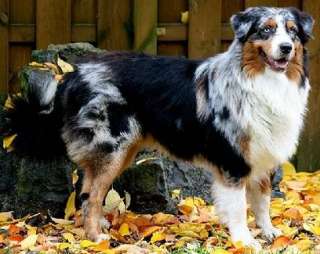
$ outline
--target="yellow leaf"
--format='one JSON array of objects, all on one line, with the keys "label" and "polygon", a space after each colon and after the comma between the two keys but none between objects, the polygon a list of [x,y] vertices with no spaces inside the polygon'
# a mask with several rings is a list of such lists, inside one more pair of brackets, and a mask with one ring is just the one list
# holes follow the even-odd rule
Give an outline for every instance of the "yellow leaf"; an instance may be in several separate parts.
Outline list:
[{"label": "yellow leaf", "polygon": [[77,169],[73,171],[72,174],[72,183],[74,186],[77,182],[79,178],[79,176],[77,170]]},{"label": "yellow leaf", "polygon": [[245,247],[244,246],[243,242],[241,241],[236,241],[238,242],[234,242],[233,245],[238,249]]},{"label": "yellow leaf", "polygon": [[126,223],[122,223],[118,231],[121,236],[131,235],[130,234],[129,225]]},{"label": "yellow leaf", "polygon": [[54,74],[60,74],[60,72],[58,68],[55,64],[48,62],[47,61],[44,65],[46,66],[54,72]]},{"label": "yellow leaf", "polygon": [[53,221],[57,224],[64,225],[70,225],[74,223],[74,221],[62,219],[51,217],[52,221]]},{"label": "yellow leaf", "polygon": [[74,70],[73,66],[68,63],[64,61],[60,58],[58,57],[57,63],[58,65],[61,69],[63,73],[73,72]]},{"label": "yellow leaf", "polygon": [[98,244],[92,248],[95,251],[99,252],[103,252],[109,249],[110,245],[109,241],[105,240],[102,241]]},{"label": "yellow leaf", "polygon": [[12,220],[13,220],[13,216],[12,213],[14,212],[0,212],[0,223],[2,222],[6,222]]},{"label": "yellow leaf", "polygon": [[214,249],[214,250],[209,253],[211,254],[229,254],[229,251],[225,250],[221,248],[216,248],[218,249]]},{"label": "yellow leaf", "polygon": [[320,226],[313,225],[311,224],[303,223],[303,228],[308,231],[318,236],[320,236]]},{"label": "yellow leaf", "polygon": [[110,212],[115,209],[118,208],[119,205],[122,200],[118,192],[113,189],[111,189],[108,193],[105,199],[105,202],[104,209],[106,212]]},{"label": "yellow leaf", "polygon": [[73,234],[72,234],[68,232],[67,233],[63,233],[62,235],[64,238],[65,239],[69,242],[71,243],[75,242],[75,238],[74,238]]},{"label": "yellow leaf", "polygon": [[14,140],[17,136],[17,134],[15,134],[13,135],[4,137],[3,142],[3,148],[8,151],[12,151],[13,149],[12,144]]},{"label": "yellow leaf", "polygon": [[125,190],[125,207],[127,210],[130,205],[131,203],[131,195],[127,192]]},{"label": "yellow leaf", "polygon": [[14,108],[14,104],[13,104],[11,96],[8,96],[5,102],[4,108],[5,107],[7,109],[13,109]]},{"label": "yellow leaf", "polygon": [[121,214],[125,213],[126,209],[126,207],[122,199],[121,202],[119,204],[118,209],[120,214]]},{"label": "yellow leaf", "polygon": [[163,232],[154,232],[152,235],[150,242],[153,243],[160,241],[165,240],[166,236],[167,235]]},{"label": "yellow leaf", "polygon": [[288,225],[284,224],[281,224],[277,225],[277,228],[279,228],[283,234],[283,235],[291,238],[297,234],[298,233],[298,229],[295,227],[289,227]]},{"label": "yellow leaf", "polygon": [[63,80],[63,75],[59,74],[58,74],[54,76],[54,79],[59,82],[62,80]]},{"label": "yellow leaf", "polygon": [[159,226],[151,226],[149,227],[148,227],[144,229],[143,230],[141,233],[141,234],[143,237],[147,237],[154,233],[154,232],[159,230],[162,228]]},{"label": "yellow leaf", "polygon": [[290,208],[283,213],[283,217],[285,217],[285,218],[294,220],[298,221],[302,221],[303,219],[303,217],[299,210],[296,208]]},{"label": "yellow leaf", "polygon": [[114,254],[119,253],[115,251],[110,249],[108,249],[101,252],[104,254]]},{"label": "yellow leaf", "polygon": [[37,232],[37,227],[29,226],[31,225],[27,225],[25,226],[28,230],[28,236],[33,235],[35,235]]},{"label": "yellow leaf", "polygon": [[189,20],[189,12],[187,11],[183,12],[181,14],[181,21],[183,24],[187,24]]},{"label": "yellow leaf", "polygon": [[283,175],[288,176],[286,175],[291,175],[296,173],[296,170],[294,166],[290,162],[287,162],[283,163],[281,167],[283,172]]},{"label": "yellow leaf", "polygon": [[83,240],[81,241],[80,242],[80,247],[82,248],[86,248],[90,247],[95,246],[98,244],[89,240]]},{"label": "yellow leaf", "polygon": [[300,251],[305,251],[310,249],[314,245],[312,241],[308,239],[302,239],[304,240],[299,240],[295,245],[297,246]]},{"label": "yellow leaf", "polygon": [[45,67],[45,65],[41,63],[38,63],[34,61],[28,64],[28,65],[32,67],[41,68]]},{"label": "yellow leaf", "polygon": [[30,248],[35,246],[38,236],[39,235],[31,235],[29,236],[20,242],[21,249],[26,250]]},{"label": "yellow leaf", "polygon": [[72,245],[70,243],[64,242],[63,243],[59,243],[58,248],[59,250],[63,250],[71,247]]},{"label": "yellow leaf", "polygon": [[179,199],[181,193],[181,189],[175,189],[171,191],[171,198],[174,199]]},{"label": "yellow leaf", "polygon": [[74,215],[76,211],[75,204],[76,193],[74,190],[70,195],[68,199],[67,204],[65,210],[65,218],[67,221],[70,217]]},{"label": "yellow leaf", "polygon": [[307,189],[305,188],[306,182],[304,181],[286,181],[285,184],[286,184],[288,188],[293,189],[291,190],[301,191]]}]

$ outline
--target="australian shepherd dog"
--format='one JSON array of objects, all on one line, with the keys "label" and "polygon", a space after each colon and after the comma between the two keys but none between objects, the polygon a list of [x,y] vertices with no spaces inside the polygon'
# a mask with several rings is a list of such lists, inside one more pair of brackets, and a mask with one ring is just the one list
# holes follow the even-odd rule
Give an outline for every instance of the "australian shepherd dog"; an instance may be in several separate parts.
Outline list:
[{"label": "australian shepherd dog", "polygon": [[212,196],[220,219],[228,228],[233,242],[240,241],[259,250],[260,245],[252,236],[247,225],[247,200],[255,214],[256,222],[265,237],[270,240],[282,233],[272,225],[269,215],[270,195],[270,174],[272,170],[291,157],[295,152],[305,113],[309,88],[306,44],[311,37],[313,20],[311,16],[294,8],[278,8],[254,7],[231,16],[231,24],[236,37],[226,52],[201,61],[123,52],[113,52],[83,57],[75,64],[76,71],[65,75],[62,82],[58,83],[53,79],[30,83],[25,96],[13,98],[14,108],[6,111],[7,133],[18,133],[14,143],[16,151],[26,154],[54,156],[52,150],[66,151],[70,159],[85,171],[81,195],[84,208],[84,225],[87,236],[97,242],[105,237],[101,229],[102,204],[107,191],[114,179],[122,173],[133,161],[138,151],[144,148],[155,147],[170,154],[173,158],[181,159],[210,170],[213,174]]}]

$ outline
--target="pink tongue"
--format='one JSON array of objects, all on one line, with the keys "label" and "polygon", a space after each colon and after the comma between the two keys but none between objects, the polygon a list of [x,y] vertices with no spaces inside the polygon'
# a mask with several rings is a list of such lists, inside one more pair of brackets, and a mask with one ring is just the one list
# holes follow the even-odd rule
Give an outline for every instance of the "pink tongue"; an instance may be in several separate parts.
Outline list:
[{"label": "pink tongue", "polygon": [[284,60],[274,60],[269,58],[269,62],[272,67],[276,69],[283,69],[287,66],[288,62]]}]

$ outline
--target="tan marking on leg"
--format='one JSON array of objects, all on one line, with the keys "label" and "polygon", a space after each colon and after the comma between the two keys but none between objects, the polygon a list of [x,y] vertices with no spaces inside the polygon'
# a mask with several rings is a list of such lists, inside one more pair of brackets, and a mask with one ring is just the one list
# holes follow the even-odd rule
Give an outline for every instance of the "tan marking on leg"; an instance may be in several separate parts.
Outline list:
[{"label": "tan marking on leg", "polygon": [[88,193],[89,194],[90,192],[93,180],[93,171],[91,167],[85,167],[87,168],[83,168],[84,174],[83,181],[82,183],[81,194],[86,193]]},{"label": "tan marking on leg", "polygon": [[139,145],[135,144],[135,145],[130,146],[125,149],[111,155],[113,157],[104,159],[99,158],[100,162],[96,164],[101,166],[96,171],[92,183],[90,194],[88,201],[88,212],[85,218],[84,224],[86,233],[88,237],[92,240],[96,241],[102,232],[100,224],[100,219],[102,215],[102,205],[104,198],[114,179],[121,174],[132,161],[136,153],[139,149]]},{"label": "tan marking on leg", "polygon": [[266,194],[270,194],[271,192],[271,182],[269,174],[268,176],[267,176],[263,178],[259,181],[259,185],[261,193]]},{"label": "tan marking on leg", "polygon": [[249,230],[247,223],[247,211],[246,196],[245,183],[244,179],[238,184],[231,185],[231,181],[221,180],[221,176],[218,170],[214,170],[214,177],[212,189],[212,194],[217,213],[221,222],[227,225],[233,242],[242,241],[243,244],[259,249],[260,247],[259,243],[253,238]]},{"label": "tan marking on leg", "polygon": [[263,176],[254,178],[248,178],[247,189],[247,196],[248,200],[251,205],[251,208],[255,216],[256,223],[262,230],[263,235],[269,240],[271,240],[281,234],[281,233],[278,229],[274,228],[271,222],[269,211],[270,210],[271,188],[270,179],[270,175],[271,174],[267,173]]}]

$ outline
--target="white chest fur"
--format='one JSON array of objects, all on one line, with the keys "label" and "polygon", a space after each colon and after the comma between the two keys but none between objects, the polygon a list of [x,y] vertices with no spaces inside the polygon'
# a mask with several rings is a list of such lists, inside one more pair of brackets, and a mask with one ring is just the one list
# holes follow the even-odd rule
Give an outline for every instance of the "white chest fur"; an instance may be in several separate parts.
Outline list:
[{"label": "white chest fur", "polygon": [[305,111],[309,86],[308,81],[303,89],[299,85],[287,79],[286,75],[282,73],[277,73],[271,70],[267,69],[264,74],[257,76],[255,79],[246,81],[251,88],[247,100],[248,114],[244,114],[248,117],[247,121],[248,133],[250,138],[249,151],[249,159],[254,171],[267,170],[271,169],[288,159],[294,154],[297,145],[300,132],[302,128],[304,115]]}]

